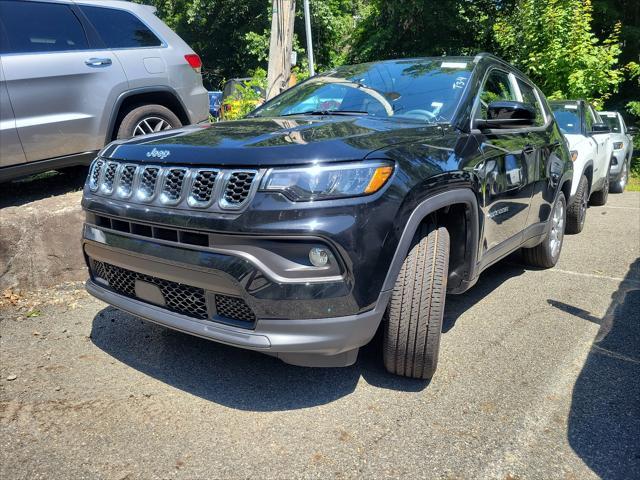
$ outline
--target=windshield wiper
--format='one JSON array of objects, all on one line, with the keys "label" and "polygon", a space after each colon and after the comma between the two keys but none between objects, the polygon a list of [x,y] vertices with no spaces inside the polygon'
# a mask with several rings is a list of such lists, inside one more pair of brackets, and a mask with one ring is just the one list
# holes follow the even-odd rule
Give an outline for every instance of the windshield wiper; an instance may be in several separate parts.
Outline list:
[{"label": "windshield wiper", "polygon": [[311,111],[297,112],[293,113],[281,114],[280,116],[308,115],[316,115],[320,116],[331,115],[369,115],[369,113],[365,111],[349,110],[309,110]]}]

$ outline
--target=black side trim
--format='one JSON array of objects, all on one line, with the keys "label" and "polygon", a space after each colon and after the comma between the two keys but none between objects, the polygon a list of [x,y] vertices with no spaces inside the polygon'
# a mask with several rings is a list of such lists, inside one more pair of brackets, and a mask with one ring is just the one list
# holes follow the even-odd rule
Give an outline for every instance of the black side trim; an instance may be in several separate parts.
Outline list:
[{"label": "black side trim", "polygon": [[477,198],[471,189],[454,189],[449,191],[437,194],[425,200],[416,207],[410,217],[405,227],[399,242],[384,283],[382,291],[384,292],[392,289],[408,252],[412,241],[420,223],[430,214],[444,207],[455,204],[466,204],[468,213],[471,217],[468,222],[469,231],[467,237],[467,245],[465,262],[467,266],[467,275],[454,293],[461,293],[470,287],[474,282],[477,275],[477,253],[479,242],[479,223]]},{"label": "black side trim", "polygon": [[43,160],[22,163],[6,167],[0,168],[0,183],[31,175],[56,169],[81,165],[89,165],[96,156],[98,151],[93,151]]}]

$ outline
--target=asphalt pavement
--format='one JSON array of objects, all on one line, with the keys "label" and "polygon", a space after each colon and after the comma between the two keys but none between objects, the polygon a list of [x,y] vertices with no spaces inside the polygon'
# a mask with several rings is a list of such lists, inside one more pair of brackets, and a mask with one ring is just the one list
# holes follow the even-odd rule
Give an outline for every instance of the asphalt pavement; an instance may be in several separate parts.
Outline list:
[{"label": "asphalt pavement", "polygon": [[140,321],[87,296],[77,283],[37,292],[4,292],[0,326],[0,478],[75,478],[361,478],[406,477],[454,479],[640,479],[640,193],[611,194],[605,207],[590,207],[584,233],[566,237],[561,259],[554,270],[525,269],[515,255],[486,271],[473,289],[461,296],[449,296],[438,371],[430,383],[393,377],[384,372],[377,342],[363,349],[356,365],[342,369],[311,369],[288,366],[273,358],[205,341]]}]

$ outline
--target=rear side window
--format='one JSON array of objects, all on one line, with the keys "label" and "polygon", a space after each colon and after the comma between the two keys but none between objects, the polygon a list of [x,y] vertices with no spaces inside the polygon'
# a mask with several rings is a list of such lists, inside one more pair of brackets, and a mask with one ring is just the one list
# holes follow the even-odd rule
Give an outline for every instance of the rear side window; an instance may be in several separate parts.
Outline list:
[{"label": "rear side window", "polygon": [[147,26],[134,15],[126,11],[109,8],[96,7],[90,6],[81,6],[80,8],[92,24],[108,48],[128,48],[151,47],[161,46],[162,42]]},{"label": "rear side window", "polygon": [[544,126],[545,120],[542,110],[542,108],[533,88],[533,87],[524,82],[519,79],[517,79],[518,86],[522,95],[523,102],[530,105],[534,107],[536,112],[536,116],[534,126]]},{"label": "rear side window", "polygon": [[68,6],[61,4],[0,0],[0,15],[6,32],[7,40],[1,53],[20,53],[53,52],[87,49],[88,43],[83,27],[78,19]]}]

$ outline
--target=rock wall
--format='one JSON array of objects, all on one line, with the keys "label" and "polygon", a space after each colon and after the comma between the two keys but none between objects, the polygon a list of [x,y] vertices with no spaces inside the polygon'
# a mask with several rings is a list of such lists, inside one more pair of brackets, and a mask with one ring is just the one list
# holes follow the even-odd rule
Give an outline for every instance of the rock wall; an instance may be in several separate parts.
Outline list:
[{"label": "rock wall", "polygon": [[18,206],[11,206],[0,209],[0,291],[9,288],[32,289],[52,286],[67,281],[75,281],[87,279],[87,274],[81,249],[81,230],[84,216],[80,204],[82,193],[79,191],[37,200]]}]

